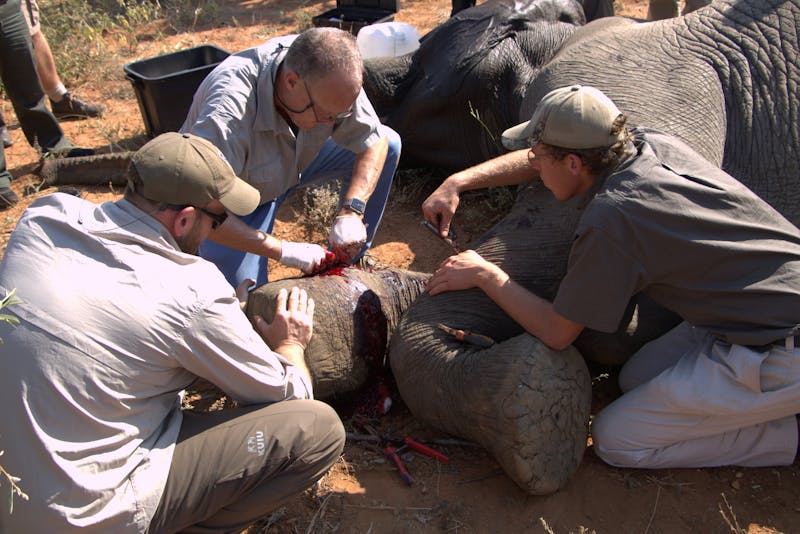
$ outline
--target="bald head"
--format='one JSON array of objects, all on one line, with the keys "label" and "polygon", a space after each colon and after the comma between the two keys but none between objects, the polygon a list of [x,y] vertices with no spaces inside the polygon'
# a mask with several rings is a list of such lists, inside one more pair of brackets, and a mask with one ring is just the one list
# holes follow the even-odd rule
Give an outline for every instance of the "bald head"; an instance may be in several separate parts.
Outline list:
[{"label": "bald head", "polygon": [[284,59],[285,66],[310,82],[315,82],[327,77],[332,73],[345,74],[360,88],[362,79],[362,61],[354,36],[348,32],[334,28],[325,27],[306,30],[297,37],[290,47]]}]

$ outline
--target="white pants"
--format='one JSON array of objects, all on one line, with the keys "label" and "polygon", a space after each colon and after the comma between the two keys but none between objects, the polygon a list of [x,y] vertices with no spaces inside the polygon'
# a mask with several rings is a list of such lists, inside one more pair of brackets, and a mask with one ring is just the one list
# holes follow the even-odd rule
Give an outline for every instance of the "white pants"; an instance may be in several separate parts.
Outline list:
[{"label": "white pants", "polygon": [[624,394],[597,415],[591,425],[595,452],[605,461],[614,466],[647,468],[704,467],[727,465],[756,466],[788,465],[793,462],[798,446],[798,429],[795,414],[800,413],[800,347],[789,351],[785,346],[775,345],[765,352],[723,342],[704,330],[684,323],[640,349],[623,367],[620,374],[620,385]]}]

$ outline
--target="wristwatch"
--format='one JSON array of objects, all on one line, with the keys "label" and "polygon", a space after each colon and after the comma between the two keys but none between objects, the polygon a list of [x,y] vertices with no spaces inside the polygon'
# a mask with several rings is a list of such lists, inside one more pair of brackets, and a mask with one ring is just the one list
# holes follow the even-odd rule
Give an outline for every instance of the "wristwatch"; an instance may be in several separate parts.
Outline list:
[{"label": "wristwatch", "polygon": [[363,215],[365,210],[366,205],[364,201],[358,198],[354,198],[346,199],[343,204],[342,207],[350,210],[359,215]]}]

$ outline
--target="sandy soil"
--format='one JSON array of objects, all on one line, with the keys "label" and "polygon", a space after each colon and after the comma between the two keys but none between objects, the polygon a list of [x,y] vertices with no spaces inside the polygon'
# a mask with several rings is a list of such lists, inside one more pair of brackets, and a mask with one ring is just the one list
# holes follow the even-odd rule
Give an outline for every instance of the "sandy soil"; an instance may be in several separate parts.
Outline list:
[{"label": "sandy soil", "polygon": [[[481,448],[436,445],[451,461],[441,464],[425,456],[411,455],[406,460],[415,484],[406,487],[393,465],[374,442],[349,441],[341,460],[322,481],[317,492],[310,491],[253,528],[249,532],[344,532],[353,533],[422,532],[550,532],[755,533],[800,531],[800,466],[757,469],[725,468],[647,471],[616,469],[603,464],[588,445],[581,467],[564,489],[550,496],[529,496],[516,487]],[[218,24],[188,33],[159,37],[158,24],[141,34],[137,45],[131,49],[120,34],[106,36],[115,52],[95,68],[96,75],[71,88],[83,98],[104,103],[110,110],[103,119],[62,123],[68,138],[78,145],[107,150],[138,147],[146,141],[145,130],[132,87],[123,74],[123,64],[203,44],[213,44],[232,52],[255,45],[271,36],[296,31],[298,17],[311,17],[335,6],[334,2],[290,0],[218,0]],[[429,272],[450,253],[447,247],[419,226],[419,204],[436,185],[435,179],[419,182],[418,175],[402,173],[397,180],[403,195],[392,195],[372,253],[381,263]],[[336,406],[349,431],[439,440],[451,438],[418,422],[406,409],[395,392],[393,407],[386,416],[374,415],[376,392],[372,387],[347,406]],[[15,190],[24,199],[16,208],[0,213],[0,253],[21,212],[34,199],[54,190],[41,188],[33,172],[39,157],[25,142],[8,101],[0,101],[16,145],[5,151]],[[422,35],[447,18],[451,4],[442,0],[403,0],[395,20],[414,24]],[[314,238],[305,232],[297,201],[287,204],[280,212],[275,232],[285,237]],[[463,244],[485,229],[486,221],[481,222],[480,201],[462,204]],[[613,369],[593,369],[596,379],[595,406],[600,406],[617,394]],[[646,13],[646,0],[616,0],[618,14],[641,17]],[[105,187],[83,190],[87,199],[101,201],[118,198],[118,192]],[[280,269],[271,276],[284,277],[295,273]]]}]

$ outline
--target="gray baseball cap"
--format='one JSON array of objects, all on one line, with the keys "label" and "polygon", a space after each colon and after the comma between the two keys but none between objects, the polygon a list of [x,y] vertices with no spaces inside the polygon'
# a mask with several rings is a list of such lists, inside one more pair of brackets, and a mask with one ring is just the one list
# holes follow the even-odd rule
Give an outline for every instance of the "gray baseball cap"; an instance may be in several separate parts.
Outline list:
[{"label": "gray baseball cap", "polygon": [[574,85],[554,90],[547,94],[537,106],[531,119],[504,131],[502,135],[503,145],[510,150],[517,150],[530,147],[540,143],[568,149],[583,149],[608,147],[623,139],[624,131],[615,135],[610,132],[614,122],[621,113],[615,104],[599,90],[588,86]]},{"label": "gray baseball cap", "polygon": [[260,193],[252,186],[238,178],[220,151],[211,142],[191,134],[174,132],[168,132],[158,136],[147,143],[132,155],[132,162],[144,186],[137,193],[149,200],[171,204],[203,206],[217,199],[229,212],[242,216],[250,213],[260,204]]}]

